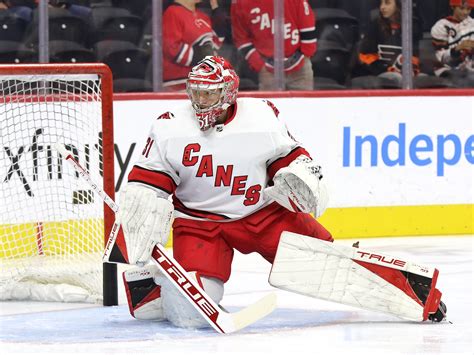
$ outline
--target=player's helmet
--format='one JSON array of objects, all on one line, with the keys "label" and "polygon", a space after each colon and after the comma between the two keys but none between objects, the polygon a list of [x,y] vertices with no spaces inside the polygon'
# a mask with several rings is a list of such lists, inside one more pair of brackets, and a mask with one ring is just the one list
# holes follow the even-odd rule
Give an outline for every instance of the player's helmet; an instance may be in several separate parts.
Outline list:
[{"label": "player's helmet", "polygon": [[470,7],[474,7],[474,0],[450,0],[450,6],[454,7],[457,6],[464,6],[466,5]]},{"label": "player's helmet", "polygon": [[235,103],[239,85],[239,77],[228,62],[222,57],[218,56],[207,56],[193,67],[188,76],[186,91],[191,102],[200,125],[200,129],[204,131],[214,126],[218,117],[230,106]]}]

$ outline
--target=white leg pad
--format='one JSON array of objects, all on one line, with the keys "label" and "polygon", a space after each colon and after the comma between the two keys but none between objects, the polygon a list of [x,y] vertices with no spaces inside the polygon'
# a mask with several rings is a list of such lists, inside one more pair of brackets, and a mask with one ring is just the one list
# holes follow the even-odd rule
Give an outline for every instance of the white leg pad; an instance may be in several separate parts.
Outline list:
[{"label": "white leg pad", "polygon": [[404,319],[415,321],[425,320],[438,309],[441,296],[441,292],[435,288],[439,270],[401,259],[352,247],[348,247],[289,232],[283,232],[280,241],[269,279],[271,285],[286,290],[313,297],[371,310],[392,314]]},{"label": "white leg pad", "polygon": [[[181,294],[176,287],[167,280],[162,282],[162,305],[164,315],[173,325],[184,328],[191,328],[193,329],[207,327],[208,323],[190,303]],[[196,279],[199,284],[212,299],[218,304],[222,299],[224,291],[224,286],[223,282],[215,278],[201,276],[195,272],[187,272],[190,276]]]}]

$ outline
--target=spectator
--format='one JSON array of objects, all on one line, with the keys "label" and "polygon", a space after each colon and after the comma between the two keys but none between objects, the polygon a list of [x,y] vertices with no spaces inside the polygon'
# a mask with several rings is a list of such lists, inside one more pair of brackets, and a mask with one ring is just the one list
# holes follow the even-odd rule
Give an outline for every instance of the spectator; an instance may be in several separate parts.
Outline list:
[{"label": "spectator", "polygon": [[452,9],[452,15],[439,20],[435,24],[431,29],[431,33],[433,40],[433,44],[436,50],[436,58],[439,63],[435,71],[436,76],[445,77],[451,79],[456,86],[474,86],[474,65],[473,61],[474,49],[474,20],[470,17],[470,13],[474,5],[474,0],[450,0],[450,4]]},{"label": "spectator", "polygon": [[[163,15],[163,75],[164,87],[168,90],[185,90],[188,73],[195,64],[207,55],[212,55],[216,54],[216,50],[220,48],[224,38],[219,36],[213,29],[212,25],[214,22],[203,12],[196,8],[196,4],[200,3],[202,0],[175,0],[165,11]],[[212,18],[220,16],[218,0],[211,0]],[[218,28],[216,32],[223,33]]]},{"label": "spectator", "polygon": [[[358,75],[373,75],[388,79],[392,81],[397,85],[401,84],[402,55],[401,36],[401,0],[380,0],[379,13],[377,17],[373,19],[369,25],[368,35],[362,41],[359,53],[360,66],[358,68]],[[413,27],[413,55],[412,59],[413,73],[416,76],[419,72],[419,40],[421,37],[421,30],[418,26],[418,22],[414,22]]]},{"label": "spectator", "polygon": [[[231,18],[234,43],[252,70],[258,73],[259,85],[259,90],[274,90],[274,42],[273,35],[274,17],[273,0],[264,0],[256,2],[252,0],[235,0],[231,6]],[[310,58],[316,53],[316,38],[314,13],[306,0],[285,0],[284,5],[285,18],[284,23],[284,60],[285,82],[286,89],[293,90],[313,90],[313,72]]]},{"label": "spectator", "polygon": [[8,12],[22,19],[27,22],[29,22],[32,20],[32,16],[33,10],[36,5],[34,0],[3,0],[2,3],[3,4],[2,9],[8,9]]},{"label": "spectator", "polygon": [[90,7],[75,4],[69,0],[49,0],[49,6],[51,7],[67,9],[72,15],[82,18],[85,20],[88,20],[91,14],[91,10]]}]

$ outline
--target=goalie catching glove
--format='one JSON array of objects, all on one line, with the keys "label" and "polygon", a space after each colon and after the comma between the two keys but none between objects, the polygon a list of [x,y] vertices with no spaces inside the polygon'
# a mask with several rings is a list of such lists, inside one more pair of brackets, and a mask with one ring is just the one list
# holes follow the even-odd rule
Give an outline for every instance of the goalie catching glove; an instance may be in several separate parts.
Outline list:
[{"label": "goalie catching glove", "polygon": [[127,251],[129,263],[141,266],[147,263],[151,256],[152,251],[155,245],[159,243],[165,245],[169,237],[174,209],[173,204],[166,198],[166,194],[159,190],[155,190],[138,184],[129,184],[120,192],[120,207],[117,217],[118,222],[122,225]]},{"label": "goalie catching glove", "polygon": [[274,186],[266,188],[264,192],[267,197],[271,198],[284,207],[293,212],[298,212],[313,213],[316,218],[322,215],[326,208],[328,203],[328,193],[325,185],[322,179],[321,167],[315,163],[308,157],[302,155],[297,158],[288,166],[277,171],[273,179]]}]

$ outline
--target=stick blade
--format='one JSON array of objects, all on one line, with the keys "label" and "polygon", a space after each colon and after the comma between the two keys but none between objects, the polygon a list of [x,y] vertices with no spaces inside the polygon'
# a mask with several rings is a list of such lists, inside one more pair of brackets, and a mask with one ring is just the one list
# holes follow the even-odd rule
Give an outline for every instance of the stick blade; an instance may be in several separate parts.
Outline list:
[{"label": "stick blade", "polygon": [[221,325],[225,333],[230,333],[238,331],[252,324],[265,317],[274,311],[277,305],[277,296],[275,292],[273,292],[268,294],[253,304],[239,311],[232,313],[224,313],[222,316],[229,319],[225,320],[226,325]]}]

